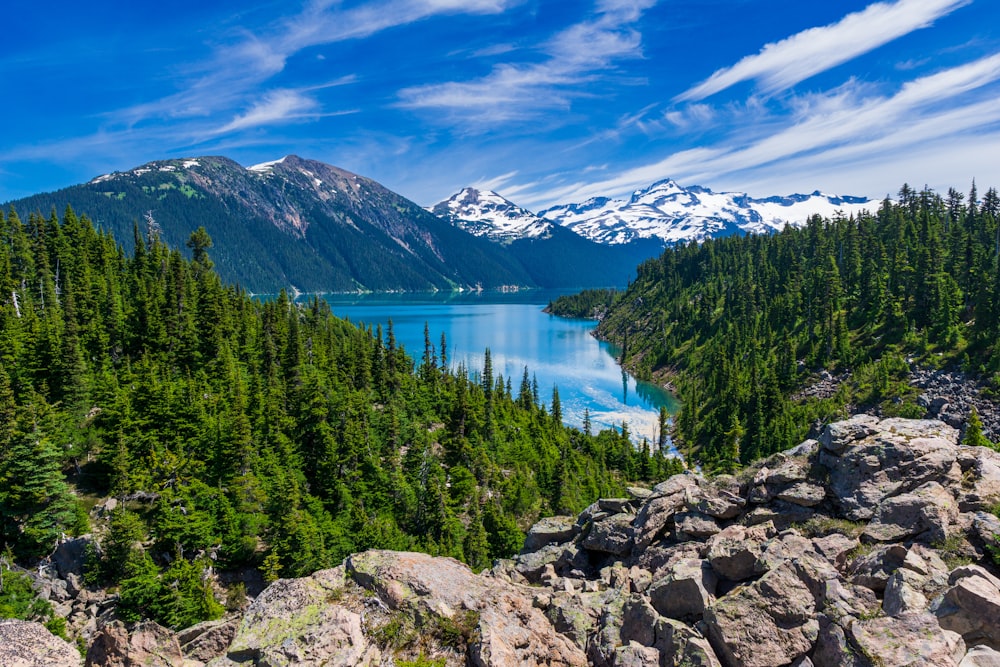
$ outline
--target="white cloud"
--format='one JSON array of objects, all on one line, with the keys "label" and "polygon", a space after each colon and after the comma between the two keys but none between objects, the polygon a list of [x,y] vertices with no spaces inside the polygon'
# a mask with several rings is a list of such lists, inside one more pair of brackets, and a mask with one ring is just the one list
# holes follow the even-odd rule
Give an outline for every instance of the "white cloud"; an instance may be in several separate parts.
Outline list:
[{"label": "white cloud", "polygon": [[[859,164],[877,165],[880,160],[898,160],[898,155],[917,154],[927,158],[926,145],[949,146],[949,140],[967,147],[970,137],[980,136],[994,149],[1000,136],[1000,106],[995,102],[1000,74],[1000,53],[968,63],[908,82],[891,96],[873,95],[867,86],[853,82],[827,94],[810,96],[795,106],[794,116],[766,135],[747,143],[740,132],[711,145],[676,152],[661,160],[633,168],[599,181],[569,183],[555,190],[532,192],[526,201],[551,203],[584,200],[594,196],[621,195],[668,176],[686,182],[718,187],[725,182],[743,190],[739,183],[802,181],[802,174],[825,174],[830,180],[845,181],[838,173],[854,171]],[[931,158],[927,171],[939,173],[940,169]],[[813,183],[812,187],[828,187],[827,183]]]},{"label": "white cloud", "polygon": [[695,101],[703,99],[743,81],[756,80],[762,93],[771,94],[788,88],[799,82],[852,59],[911,32],[932,25],[934,21],[969,3],[973,0],[898,0],[893,3],[881,2],[870,5],[865,10],[847,15],[837,23],[809,29],[791,36],[781,41],[765,45],[758,54],[746,57],[731,67],[720,69],[703,82],[677,96],[674,101]]},{"label": "white cloud", "polygon": [[450,120],[463,120],[477,126],[524,118],[541,109],[563,109],[568,107],[572,98],[581,94],[573,88],[579,84],[592,80],[619,59],[642,57],[641,35],[630,26],[641,17],[643,11],[655,4],[655,0],[604,0],[597,5],[598,14],[594,19],[573,25],[558,33],[540,48],[548,57],[541,62],[522,64],[503,63],[495,66],[489,74],[471,81],[438,83],[405,88],[399,92],[399,106],[414,109],[439,109],[447,112]]},{"label": "white cloud", "polygon": [[290,90],[278,90],[267,94],[264,99],[256,103],[246,112],[237,116],[227,124],[219,129],[218,133],[223,133],[278,123],[296,119],[301,119],[314,114],[318,106],[316,101],[296,91]]}]

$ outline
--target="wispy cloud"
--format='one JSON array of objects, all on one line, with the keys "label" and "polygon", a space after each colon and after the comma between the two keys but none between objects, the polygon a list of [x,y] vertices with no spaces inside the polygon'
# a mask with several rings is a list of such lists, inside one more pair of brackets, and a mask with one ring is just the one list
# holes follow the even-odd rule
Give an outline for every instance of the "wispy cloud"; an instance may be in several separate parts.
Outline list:
[{"label": "wispy cloud", "polygon": [[819,73],[846,62],[913,31],[930,26],[938,19],[973,1],[971,0],[898,0],[893,3],[881,2],[870,5],[862,11],[850,14],[836,23],[803,31],[778,42],[765,45],[758,54],[745,57],[733,66],[718,70],[706,80],[677,96],[674,101],[698,101],[715,94],[740,82],[754,80],[763,94],[771,94],[788,88]]},{"label": "wispy cloud", "polygon": [[647,9],[655,4],[655,0],[603,0],[597,4],[596,18],[573,25],[557,34],[540,48],[547,57],[543,61],[532,63],[505,63],[496,65],[488,75],[470,81],[438,83],[405,88],[399,92],[399,105],[404,108],[445,110],[451,120],[461,120],[479,125],[490,124],[528,117],[539,110],[568,108],[573,97],[582,94],[575,86],[593,79],[619,59],[642,57],[641,34],[632,27]]},{"label": "wispy cloud", "polygon": [[893,96],[872,95],[867,86],[853,82],[822,95],[814,95],[797,105],[795,113],[781,128],[745,145],[736,134],[711,145],[675,152],[664,159],[636,167],[597,182],[568,184],[558,189],[534,193],[535,198],[553,202],[580,201],[594,196],[625,193],[667,176],[695,183],[719,183],[741,173],[747,180],[761,178],[761,174],[777,164],[785,181],[799,169],[831,172],[866,161],[909,150],[952,137],[966,137],[971,132],[996,137],[1000,120],[1000,106],[995,103],[997,84],[1000,80],[1000,53],[905,83]]}]

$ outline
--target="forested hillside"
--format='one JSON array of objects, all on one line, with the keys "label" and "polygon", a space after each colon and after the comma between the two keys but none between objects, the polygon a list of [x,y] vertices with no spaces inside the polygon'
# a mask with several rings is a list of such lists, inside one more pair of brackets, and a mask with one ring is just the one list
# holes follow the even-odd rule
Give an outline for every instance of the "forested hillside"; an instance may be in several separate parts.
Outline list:
[{"label": "forested hillside", "polygon": [[[454,556],[478,568],[520,549],[525,528],[543,514],[577,512],[598,497],[620,494],[627,480],[661,480],[680,467],[675,460],[644,454],[614,430],[592,435],[562,426],[557,394],[546,411],[526,368],[523,378],[495,377],[491,369],[451,368],[445,339],[434,345],[430,333],[418,364],[396,345],[392,330],[363,330],[332,316],[323,301],[294,304],[284,295],[263,303],[220,281],[210,260],[211,238],[200,228],[187,240],[194,260],[135,230],[135,256],[68,209],[62,218],[32,214],[24,223],[13,210],[0,218],[0,548],[26,563],[50,552],[57,537],[96,531],[102,544],[88,558],[84,577],[93,585],[119,585],[121,619],[151,617],[177,628],[221,612],[205,574],[208,562],[218,568],[260,567],[267,577],[298,575],[339,563],[348,553],[373,547],[420,550]],[[98,500],[111,511],[107,524],[88,511]]]},{"label": "forested hillside", "polygon": [[[679,390],[683,407],[675,427],[678,443],[711,468],[726,469],[799,443],[816,420],[847,413],[847,406],[876,409],[886,415],[923,416],[926,410],[914,403],[915,392],[904,379],[912,364],[935,367],[955,365],[984,377],[995,390],[1000,384],[1000,274],[998,270],[1000,197],[991,188],[980,201],[974,185],[968,197],[952,189],[944,196],[903,186],[896,202],[885,201],[877,211],[850,218],[811,218],[804,228],[788,228],[777,234],[734,237],[675,247],[640,266],[634,284],[616,296],[598,329],[598,335],[622,347],[624,363],[642,376],[671,381]],[[554,304],[555,312],[573,314],[607,300],[598,294]],[[824,371],[847,381],[830,383],[828,391],[807,391]]]}]

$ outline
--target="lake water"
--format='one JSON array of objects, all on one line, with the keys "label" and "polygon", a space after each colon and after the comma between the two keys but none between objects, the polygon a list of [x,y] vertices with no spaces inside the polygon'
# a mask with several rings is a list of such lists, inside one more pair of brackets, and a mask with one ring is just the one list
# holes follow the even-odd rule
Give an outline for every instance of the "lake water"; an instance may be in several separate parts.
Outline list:
[{"label": "lake water", "polygon": [[585,409],[589,409],[594,431],[612,426],[619,428],[625,420],[634,438],[655,441],[660,406],[666,406],[671,415],[679,408],[673,396],[655,385],[636,381],[617,365],[613,347],[591,336],[595,321],[559,318],[542,312],[543,308],[562,292],[529,291],[509,294],[495,293],[473,293],[374,295],[329,295],[325,297],[336,315],[358,323],[387,326],[391,318],[396,340],[417,362],[423,353],[425,321],[429,327],[431,340],[437,350],[443,332],[447,338],[449,365],[454,366],[463,361],[471,374],[482,371],[486,347],[490,349],[494,372],[510,379],[516,396],[519,389],[525,366],[537,377],[540,398],[550,406],[553,386],[558,388],[564,419],[570,425],[581,426]]}]

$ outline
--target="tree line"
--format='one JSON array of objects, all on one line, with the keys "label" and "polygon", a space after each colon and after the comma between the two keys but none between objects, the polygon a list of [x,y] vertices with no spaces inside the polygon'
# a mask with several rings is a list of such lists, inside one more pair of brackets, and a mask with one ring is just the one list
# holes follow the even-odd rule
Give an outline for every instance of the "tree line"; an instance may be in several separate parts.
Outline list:
[{"label": "tree line", "polygon": [[[268,578],[300,575],[339,563],[348,553],[370,548],[406,549],[456,557],[478,569],[520,550],[526,528],[544,514],[576,513],[600,496],[620,495],[628,482],[658,480],[681,468],[678,461],[633,445],[627,435],[609,429],[596,434],[563,426],[556,394],[547,411],[526,368],[521,380],[494,375],[490,362],[479,372],[449,362],[446,340],[428,336],[416,363],[396,342],[392,328],[361,328],[333,316],[327,304],[316,297],[297,304],[285,294],[263,302],[218,279],[211,257],[212,238],[201,228],[187,240],[192,259],[135,226],[129,255],[116,240],[68,207],[63,215],[0,213],[0,548],[25,564],[48,554],[58,538],[100,529],[100,546],[88,560],[86,578],[93,585],[118,585],[123,618],[153,618],[177,628],[221,613],[217,596],[203,575],[209,567],[262,569]],[[94,525],[89,508],[106,496],[116,499],[107,527]]]},{"label": "tree line", "polygon": [[[731,470],[742,463],[792,446],[806,436],[812,424],[860,408],[873,408],[890,415],[921,416],[925,413],[905,379],[911,364],[959,366],[984,378],[993,392],[1000,388],[1000,225],[1000,198],[992,187],[981,199],[974,184],[967,196],[952,188],[943,196],[927,188],[917,191],[904,184],[894,202],[886,198],[877,210],[851,217],[810,217],[802,227],[788,227],[775,234],[738,236],[679,245],[642,264],[628,291],[603,297],[612,303],[597,332],[622,348],[623,362],[643,377],[668,378],[678,388],[682,406],[674,431],[681,447],[710,469]],[[851,378],[828,396],[811,396],[802,391],[824,371]],[[567,301],[564,308],[573,314],[601,300],[602,294]]]}]

